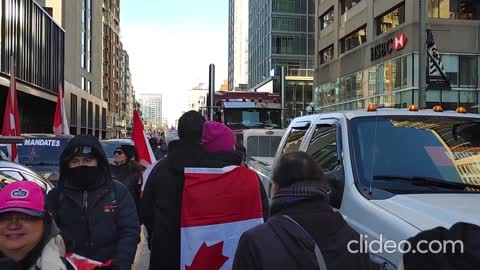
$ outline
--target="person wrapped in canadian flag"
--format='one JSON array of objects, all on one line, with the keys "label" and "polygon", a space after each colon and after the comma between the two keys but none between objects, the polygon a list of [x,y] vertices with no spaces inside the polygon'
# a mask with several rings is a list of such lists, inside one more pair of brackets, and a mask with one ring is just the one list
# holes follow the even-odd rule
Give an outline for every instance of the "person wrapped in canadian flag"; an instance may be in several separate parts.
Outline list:
[{"label": "person wrapped in canadian flag", "polygon": [[209,121],[204,124],[202,140],[204,149],[207,153],[204,166],[185,168],[185,180],[182,199],[181,222],[181,270],[210,269],[231,269],[238,242],[243,232],[263,223],[264,215],[268,215],[268,206],[263,207],[262,197],[266,198],[265,191],[255,172],[241,165],[243,160],[242,152],[234,151],[235,145],[235,138],[231,129],[218,122]]},{"label": "person wrapped in canadian flag", "polygon": [[234,149],[235,139],[232,131],[224,125],[205,121],[202,115],[195,111],[188,111],[178,121],[178,140],[169,143],[169,154],[157,163],[148,178],[142,202],[142,217],[148,232],[151,253],[149,270],[162,269],[167,270],[190,269],[227,269],[231,263],[238,239],[244,230],[263,222],[263,218],[268,216],[268,200],[264,189],[255,173],[242,166],[242,154]]}]

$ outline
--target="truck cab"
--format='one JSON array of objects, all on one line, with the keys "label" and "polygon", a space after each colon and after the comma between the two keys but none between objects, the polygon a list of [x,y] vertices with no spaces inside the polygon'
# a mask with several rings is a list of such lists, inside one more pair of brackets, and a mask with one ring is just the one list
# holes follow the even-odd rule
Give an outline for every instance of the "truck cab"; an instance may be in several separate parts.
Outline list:
[{"label": "truck cab", "polygon": [[[277,150],[276,160],[284,153],[292,151],[305,151],[320,165],[330,182],[331,188],[330,204],[335,210],[340,212],[348,223],[369,241],[376,240],[385,242],[391,240],[398,243],[423,231],[439,226],[449,228],[457,222],[480,224],[480,212],[477,208],[480,202],[480,115],[463,113],[463,110],[448,112],[440,110],[419,110],[414,107],[408,109],[380,109],[372,108],[362,111],[352,111],[329,113],[307,116],[294,119],[286,131]],[[383,251],[372,254],[391,267],[396,267],[401,261],[402,253],[397,251],[390,253]]]},{"label": "truck cab", "polygon": [[236,135],[237,144],[241,145],[243,140],[242,132],[248,129],[271,128],[281,128],[281,111],[280,98],[278,94],[274,94],[259,92],[238,92],[216,92],[214,103],[214,120],[222,123],[231,128]]}]

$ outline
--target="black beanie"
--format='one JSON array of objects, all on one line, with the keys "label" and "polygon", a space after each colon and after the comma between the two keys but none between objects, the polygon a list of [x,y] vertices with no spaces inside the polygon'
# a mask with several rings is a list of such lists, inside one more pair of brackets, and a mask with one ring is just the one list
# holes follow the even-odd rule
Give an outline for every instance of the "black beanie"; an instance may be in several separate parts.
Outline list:
[{"label": "black beanie", "polygon": [[135,147],[132,145],[120,145],[114,150],[120,150],[124,152],[127,158],[127,160],[135,160],[137,154],[136,153]]},{"label": "black beanie", "polygon": [[[467,270],[480,269],[480,227],[476,225],[467,223],[457,223],[449,229],[438,227],[430,230],[424,231],[409,239],[408,240],[413,250],[403,255],[404,267],[405,270],[427,270],[431,269],[440,270]],[[434,253],[430,251],[424,254],[420,253],[416,248],[420,241],[424,240],[419,246],[422,252],[428,250],[428,245],[434,241],[439,241],[443,244],[442,248],[446,252]],[[459,244],[452,244],[456,241],[463,241],[463,253]],[[431,248],[435,251],[441,248],[436,242]],[[443,241],[452,241],[445,245]],[[455,252],[452,251],[455,246]]]}]

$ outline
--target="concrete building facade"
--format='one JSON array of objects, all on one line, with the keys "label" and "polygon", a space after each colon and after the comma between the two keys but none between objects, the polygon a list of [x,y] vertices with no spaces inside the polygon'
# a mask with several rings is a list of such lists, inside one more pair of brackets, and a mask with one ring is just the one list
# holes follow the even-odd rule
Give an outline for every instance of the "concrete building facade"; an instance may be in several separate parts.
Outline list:
[{"label": "concrete building facade", "polygon": [[120,107],[119,120],[123,124],[119,128],[122,136],[130,136],[132,131],[133,125],[134,94],[134,89],[132,83],[132,76],[130,70],[130,59],[127,51],[123,49],[122,54],[121,70],[120,79],[121,84],[120,99]]},{"label": "concrete building facade", "polygon": [[101,70],[102,60],[102,5],[104,3],[100,0],[82,0],[78,1],[62,0],[45,0],[45,7],[51,10],[53,17],[65,30],[65,105],[71,134],[91,134],[101,138],[106,138],[106,114],[107,104],[102,98]]},{"label": "concrete building facade", "polygon": [[[316,0],[316,20],[315,43],[316,61],[314,89],[314,98],[317,111],[329,111],[349,109],[362,109],[371,104],[388,107],[406,108],[411,104],[418,104],[418,95],[419,7],[418,0],[397,0],[385,1],[363,0]],[[445,71],[451,85],[451,90],[431,89],[427,90],[427,108],[439,104],[449,111],[463,105],[469,112],[478,112],[480,57],[480,2],[468,0],[426,0],[428,7],[428,21],[433,33],[437,48],[441,55]]]},{"label": "concrete building facade", "polygon": [[120,136],[119,130],[122,125],[119,119],[120,105],[120,78],[122,55],[122,49],[120,39],[120,0],[103,0],[103,61],[102,70],[103,98],[108,104],[107,135],[109,137],[116,137]]},{"label": "concrete building facade", "polygon": [[[16,67],[16,81],[21,133],[52,133],[54,115],[57,95],[59,87],[63,87],[64,77],[64,69],[65,33],[61,26],[57,24],[38,2],[31,0],[0,0],[0,111],[3,115],[12,72],[11,65],[13,60]],[[41,32],[45,35],[36,35],[35,32]]]},{"label": "concrete building facade", "polygon": [[188,107],[186,111],[195,110],[195,111],[199,111],[207,106],[206,104],[208,91],[208,87],[205,83],[201,83],[199,84],[188,91]]},{"label": "concrete building facade", "polygon": [[249,7],[248,9],[249,1],[247,0],[229,0],[229,37],[228,74],[228,90],[233,91],[239,89],[245,88],[248,83],[248,47]]}]

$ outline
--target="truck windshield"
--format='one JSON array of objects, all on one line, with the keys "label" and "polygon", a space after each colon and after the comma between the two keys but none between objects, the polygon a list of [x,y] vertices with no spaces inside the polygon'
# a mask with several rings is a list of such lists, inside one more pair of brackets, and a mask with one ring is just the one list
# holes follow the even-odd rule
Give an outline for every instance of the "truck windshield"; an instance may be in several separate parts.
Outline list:
[{"label": "truck windshield", "polygon": [[[460,189],[466,192],[479,192],[480,189],[472,188],[480,184],[480,120],[456,117],[404,116],[371,116],[351,119],[352,149],[354,153],[354,163],[360,183],[364,185],[397,193],[452,192],[458,191],[460,186],[466,187]],[[454,184],[458,183],[467,185],[448,185],[448,183]]]},{"label": "truck windshield", "polygon": [[280,110],[264,109],[224,109],[224,121],[227,126],[232,127],[239,126],[247,128],[272,127],[276,128],[280,127],[280,117],[281,115]]}]

